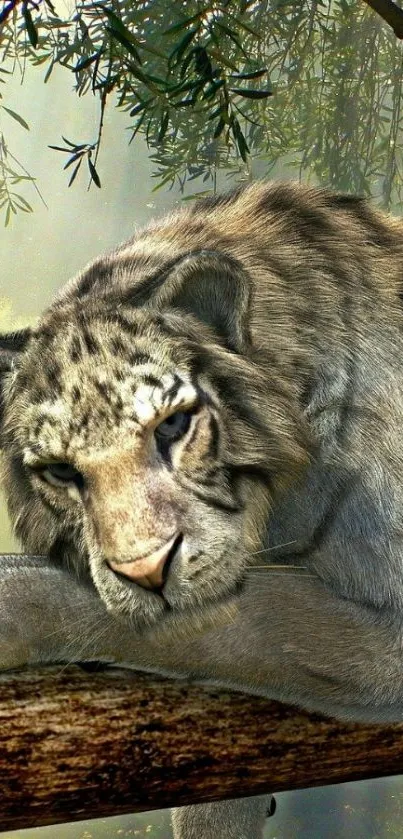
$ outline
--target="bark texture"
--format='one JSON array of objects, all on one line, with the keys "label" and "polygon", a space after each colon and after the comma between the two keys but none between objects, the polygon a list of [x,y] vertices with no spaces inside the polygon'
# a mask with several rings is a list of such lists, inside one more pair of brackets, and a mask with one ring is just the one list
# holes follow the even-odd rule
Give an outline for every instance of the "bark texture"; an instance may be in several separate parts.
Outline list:
[{"label": "bark texture", "polygon": [[76,666],[57,666],[0,675],[0,829],[8,830],[231,797],[319,785],[400,773],[403,766],[403,724],[391,726],[343,724],[272,702],[182,682],[170,681],[114,668],[89,673]]}]

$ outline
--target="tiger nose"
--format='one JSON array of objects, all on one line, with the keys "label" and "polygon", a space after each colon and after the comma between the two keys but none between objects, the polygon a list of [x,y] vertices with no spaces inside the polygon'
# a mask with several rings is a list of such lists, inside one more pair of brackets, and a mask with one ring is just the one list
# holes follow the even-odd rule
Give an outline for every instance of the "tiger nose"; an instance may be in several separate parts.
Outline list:
[{"label": "tiger nose", "polygon": [[134,560],[124,561],[119,562],[114,560],[107,560],[108,564],[111,569],[133,581],[145,588],[150,589],[162,588],[164,581],[164,577],[163,573],[166,562],[178,538],[177,532],[170,540],[155,551],[144,557],[140,557]]}]

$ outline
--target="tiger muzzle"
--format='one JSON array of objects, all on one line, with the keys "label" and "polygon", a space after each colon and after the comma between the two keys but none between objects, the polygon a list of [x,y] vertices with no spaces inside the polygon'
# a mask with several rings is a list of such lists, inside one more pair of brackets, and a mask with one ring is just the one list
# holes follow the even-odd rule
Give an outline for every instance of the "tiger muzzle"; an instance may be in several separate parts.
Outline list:
[{"label": "tiger muzzle", "polygon": [[144,588],[151,589],[161,589],[165,584],[171,562],[180,546],[182,539],[182,535],[176,532],[168,541],[159,548],[148,555],[125,561],[111,560],[107,560],[107,563],[112,570],[121,575],[131,580]]}]

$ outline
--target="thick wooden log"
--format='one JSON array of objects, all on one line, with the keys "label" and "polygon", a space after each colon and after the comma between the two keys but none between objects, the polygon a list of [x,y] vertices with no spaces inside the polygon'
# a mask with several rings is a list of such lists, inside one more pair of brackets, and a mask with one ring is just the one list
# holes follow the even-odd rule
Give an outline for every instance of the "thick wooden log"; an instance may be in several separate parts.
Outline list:
[{"label": "thick wooden log", "polygon": [[342,724],[265,700],[111,668],[100,672],[89,673],[76,666],[61,666],[0,675],[0,829],[14,829],[204,801],[395,774],[403,772],[403,724],[386,726]]}]

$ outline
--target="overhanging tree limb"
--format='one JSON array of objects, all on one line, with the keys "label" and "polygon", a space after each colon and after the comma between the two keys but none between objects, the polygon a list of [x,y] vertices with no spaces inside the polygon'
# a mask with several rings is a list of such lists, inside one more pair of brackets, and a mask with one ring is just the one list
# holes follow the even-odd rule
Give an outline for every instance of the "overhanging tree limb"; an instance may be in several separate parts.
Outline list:
[{"label": "overhanging tree limb", "polygon": [[369,6],[392,28],[395,34],[398,39],[403,39],[403,10],[391,0],[364,0],[367,4]]}]

